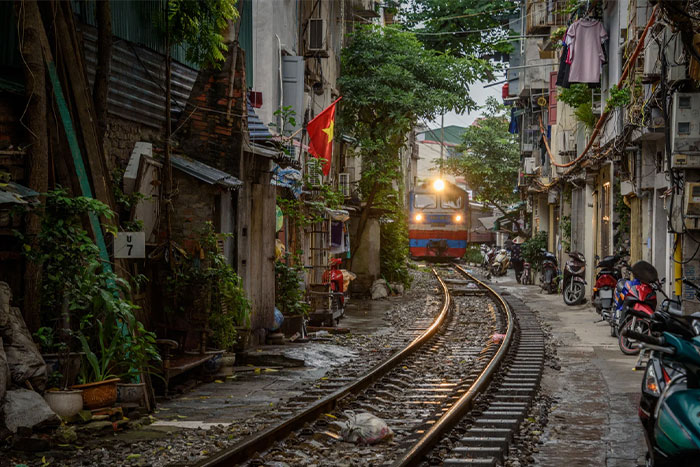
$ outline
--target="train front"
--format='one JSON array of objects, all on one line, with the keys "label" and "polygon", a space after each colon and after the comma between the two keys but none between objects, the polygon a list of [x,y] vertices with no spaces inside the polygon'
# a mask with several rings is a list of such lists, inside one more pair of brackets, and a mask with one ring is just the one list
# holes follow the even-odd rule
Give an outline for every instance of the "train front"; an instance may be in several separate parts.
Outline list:
[{"label": "train front", "polygon": [[466,252],[468,237],[468,206],[467,193],[456,185],[449,182],[438,179],[420,185],[411,193],[409,217],[409,237],[410,255],[414,258],[462,258]]}]

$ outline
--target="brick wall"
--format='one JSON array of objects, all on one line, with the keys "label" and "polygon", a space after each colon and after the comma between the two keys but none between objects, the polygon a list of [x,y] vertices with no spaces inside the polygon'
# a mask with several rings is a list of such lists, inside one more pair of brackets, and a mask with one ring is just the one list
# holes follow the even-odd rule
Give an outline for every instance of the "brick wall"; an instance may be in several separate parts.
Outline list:
[{"label": "brick wall", "polygon": [[[187,155],[240,178],[240,153],[247,127],[246,120],[245,57],[242,49],[229,45],[230,52],[224,64],[218,70],[204,69],[200,71],[185,109],[176,127],[182,126],[178,134],[181,150]],[[229,94],[234,53],[236,57],[233,87],[230,99]]]},{"label": "brick wall", "polygon": [[171,228],[173,240],[181,245],[187,251],[191,253],[197,244],[198,233],[204,226],[207,221],[214,222],[214,217],[216,205],[216,198],[220,189],[214,185],[209,185],[176,169],[173,169],[173,187],[176,194],[173,203],[175,207],[171,219]]},{"label": "brick wall", "polygon": [[110,169],[116,167],[125,168],[133,150],[135,143],[141,141],[150,142],[157,146],[162,146],[164,133],[162,132],[135,122],[116,117],[109,117],[104,142],[104,150]]}]

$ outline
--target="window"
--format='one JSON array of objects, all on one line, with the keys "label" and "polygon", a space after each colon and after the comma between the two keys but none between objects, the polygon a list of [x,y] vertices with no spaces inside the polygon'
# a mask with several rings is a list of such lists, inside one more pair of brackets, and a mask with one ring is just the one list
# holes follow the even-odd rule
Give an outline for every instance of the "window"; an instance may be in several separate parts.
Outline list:
[{"label": "window", "polygon": [[463,200],[461,195],[457,195],[454,197],[450,197],[446,195],[441,196],[441,201],[440,206],[444,209],[461,209],[463,205]]},{"label": "window", "polygon": [[422,209],[437,208],[437,199],[436,195],[432,194],[415,194],[414,199],[414,209]]}]

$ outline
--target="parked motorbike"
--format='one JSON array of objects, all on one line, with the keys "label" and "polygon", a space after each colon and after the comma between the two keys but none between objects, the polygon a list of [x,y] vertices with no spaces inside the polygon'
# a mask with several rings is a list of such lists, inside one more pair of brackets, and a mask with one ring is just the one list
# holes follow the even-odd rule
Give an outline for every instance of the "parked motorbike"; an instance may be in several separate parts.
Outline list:
[{"label": "parked motorbike", "polygon": [[626,262],[623,258],[623,254],[605,256],[602,260],[596,256],[597,263],[596,268],[598,270],[594,286],[592,290],[592,295],[591,300],[602,320],[607,321],[610,325],[610,332],[613,337],[617,337],[617,324],[614,318],[614,300],[615,290],[618,283],[623,277],[627,280],[628,266]]},{"label": "parked motorbike", "polygon": [[330,261],[330,268],[323,273],[323,284],[330,284],[331,302],[331,309],[336,323],[344,315],[346,300],[347,302],[347,292],[350,282],[356,278],[355,274],[346,270],[339,268],[342,263],[342,259],[333,257]]},{"label": "parked motorbike", "polygon": [[559,275],[558,263],[555,255],[552,253],[543,249],[541,250],[542,258],[540,284],[543,290],[549,293],[556,293],[558,289]]},{"label": "parked motorbike", "polygon": [[501,249],[495,256],[492,261],[490,271],[495,276],[501,276],[506,274],[510,263],[510,254],[506,249]]},{"label": "parked motorbike", "polygon": [[[687,370],[685,366],[671,358],[666,358],[665,352],[642,342],[642,348],[651,352],[647,362],[642,383],[642,393],[640,398],[639,413],[640,420],[644,428],[646,441],[649,448],[648,465],[663,465],[664,458],[659,462],[654,462],[662,457],[654,451],[654,432],[656,420],[656,409],[660,398],[665,392],[669,384],[676,379],[686,377]],[[700,313],[694,313],[688,316],[683,315],[680,301],[669,299],[660,287],[657,288],[666,297],[661,308],[652,315],[651,322],[651,327],[653,335],[659,335],[668,332],[688,341],[700,335]],[[700,299],[700,288],[688,280],[682,279],[685,283],[695,288],[696,299]],[[637,314],[636,310],[630,313]]]},{"label": "parked motorbike", "polygon": [[563,298],[565,303],[570,306],[576,305],[584,301],[585,297],[585,289],[586,283],[585,278],[585,257],[580,252],[569,252],[569,259],[565,264],[563,272]]},{"label": "parked motorbike", "polygon": [[480,248],[482,256],[482,267],[489,272],[491,263],[497,251],[495,247],[491,247],[483,243]]},{"label": "parked motorbike", "polygon": [[521,274],[520,281],[521,285],[531,285],[533,282],[532,274],[531,265],[529,262],[525,261],[523,263],[523,270]]},{"label": "parked motorbike", "polygon": [[[634,279],[628,280],[620,279],[616,288],[614,315],[612,319],[617,323],[618,341],[620,350],[627,355],[635,355],[639,353],[639,347],[622,333],[623,330],[629,330],[643,334],[650,334],[650,319],[657,307],[656,285],[659,281],[657,272],[653,265],[645,261],[638,261],[631,268]],[[629,310],[634,310],[640,313],[631,314]]]},{"label": "parked motorbike", "polygon": [[[651,351],[642,382],[642,394],[640,399],[639,414],[644,430],[648,449],[647,466],[700,466],[700,336],[700,313],[683,316],[679,302],[667,298],[659,311],[655,312],[650,320],[653,331],[661,336],[643,334],[628,330],[621,331],[626,337],[640,342],[643,349]],[[629,314],[645,320],[644,312],[632,309]],[[696,285],[684,280],[685,284]],[[700,297],[696,288],[696,298]]]}]

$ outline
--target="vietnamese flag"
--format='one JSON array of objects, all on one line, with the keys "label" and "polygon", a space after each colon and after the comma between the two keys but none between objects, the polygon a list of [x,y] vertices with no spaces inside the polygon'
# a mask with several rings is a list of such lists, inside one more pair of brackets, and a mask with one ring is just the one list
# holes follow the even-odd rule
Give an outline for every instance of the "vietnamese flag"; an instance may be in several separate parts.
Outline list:
[{"label": "vietnamese flag", "polygon": [[316,158],[325,159],[323,167],[323,173],[325,177],[330,173],[334,134],[334,128],[335,110],[336,104],[342,97],[336,100],[328,107],[310,121],[307,125],[307,131],[309,135],[309,153]]}]

